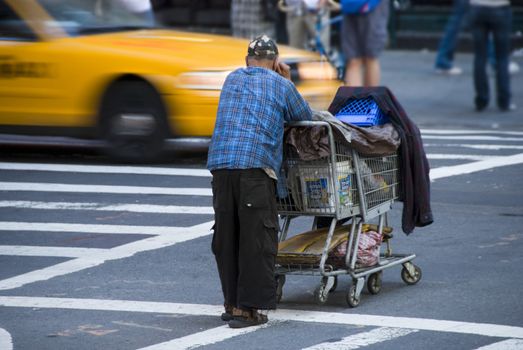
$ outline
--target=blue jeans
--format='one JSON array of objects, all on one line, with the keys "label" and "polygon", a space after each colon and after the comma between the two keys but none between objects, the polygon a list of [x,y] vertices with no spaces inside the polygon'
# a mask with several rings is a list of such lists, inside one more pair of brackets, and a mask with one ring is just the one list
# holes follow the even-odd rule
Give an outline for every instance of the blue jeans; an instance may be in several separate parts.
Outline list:
[{"label": "blue jeans", "polygon": [[508,69],[510,50],[510,36],[512,24],[512,11],[510,6],[495,7],[479,6],[470,6],[470,17],[474,43],[474,73],[475,101],[476,107],[483,109],[489,102],[489,83],[487,73],[488,47],[488,39],[490,34],[493,37],[496,62],[496,87],[497,105],[502,109],[508,108],[511,99],[510,78]]},{"label": "blue jeans", "polygon": [[444,35],[440,41],[435,63],[435,67],[439,69],[450,69],[453,65],[454,53],[457,45],[459,33],[465,22],[464,20],[467,15],[469,7],[469,0],[454,0],[452,13],[447,23]]},{"label": "blue jeans", "polygon": [[145,21],[147,25],[154,26],[156,22],[155,19],[154,11],[152,9],[150,10],[139,13],[137,13],[137,16],[141,18]]}]

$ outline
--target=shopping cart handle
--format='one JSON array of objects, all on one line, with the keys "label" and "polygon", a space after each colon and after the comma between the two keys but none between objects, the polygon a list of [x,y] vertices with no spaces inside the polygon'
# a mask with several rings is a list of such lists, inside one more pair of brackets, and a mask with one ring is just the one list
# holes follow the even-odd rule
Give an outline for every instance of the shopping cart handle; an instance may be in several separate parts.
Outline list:
[{"label": "shopping cart handle", "polygon": [[329,128],[330,129],[331,127],[329,123],[325,121],[291,121],[293,122],[288,122],[286,125],[290,127],[306,127],[321,126],[325,126]]}]

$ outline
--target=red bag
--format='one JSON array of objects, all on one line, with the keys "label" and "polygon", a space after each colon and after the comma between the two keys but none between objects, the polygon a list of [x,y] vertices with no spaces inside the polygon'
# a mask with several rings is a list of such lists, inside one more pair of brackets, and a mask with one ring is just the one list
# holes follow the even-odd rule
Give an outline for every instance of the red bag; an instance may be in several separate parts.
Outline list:
[{"label": "red bag", "polygon": [[[358,266],[367,267],[372,266],[378,264],[379,260],[380,249],[380,245],[382,241],[382,236],[378,232],[370,230],[371,231],[361,232],[358,247],[358,251],[357,258],[356,262]],[[329,255],[335,259],[344,259],[346,254],[347,244],[347,240],[345,240],[334,248]]]},{"label": "red bag", "polygon": [[380,246],[382,239],[381,235],[375,231],[368,231],[361,234],[360,237],[358,247],[357,264],[364,266],[372,266],[378,264],[379,260]]}]

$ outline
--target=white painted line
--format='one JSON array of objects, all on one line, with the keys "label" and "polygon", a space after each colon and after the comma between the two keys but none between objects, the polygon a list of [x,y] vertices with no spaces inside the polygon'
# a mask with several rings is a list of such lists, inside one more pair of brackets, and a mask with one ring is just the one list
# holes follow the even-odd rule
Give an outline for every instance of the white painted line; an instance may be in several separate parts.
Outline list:
[{"label": "white painted line", "polygon": [[23,170],[38,171],[61,172],[92,173],[119,174],[155,175],[178,176],[187,176],[212,177],[211,173],[207,170],[203,169],[183,168],[148,167],[126,166],[91,165],[48,164],[40,163],[27,163],[5,162],[0,162],[0,170]]},{"label": "white painted line", "polygon": [[116,211],[129,212],[146,213],[169,214],[214,214],[213,207],[195,206],[177,206],[169,205],[165,206],[161,205],[137,204],[112,204],[108,205],[99,203],[79,202],[81,203],[58,202],[24,201],[0,201],[0,208],[36,209],[41,210],[78,210],[101,211]]},{"label": "white painted line", "polygon": [[211,221],[187,228],[180,228],[176,235],[163,235],[151,237],[101,251],[95,254],[91,254],[85,257],[74,259],[58,264],[12,277],[4,280],[0,280],[0,290],[4,290],[16,288],[33,282],[49,280],[51,278],[64,275],[100,265],[107,261],[125,258],[129,257],[141,252],[153,250],[170,246],[179,243],[209,235],[213,222]]},{"label": "white painted line", "polygon": [[368,332],[364,332],[352,335],[344,338],[340,341],[334,342],[326,342],[302,349],[303,350],[348,350],[357,349],[382,342],[388,341],[418,331],[411,329],[391,328],[386,327],[374,329]]},{"label": "white painted line", "polygon": [[466,174],[498,167],[519,164],[523,163],[523,153],[509,156],[496,157],[489,159],[481,161],[470,163],[452,166],[448,166],[436,168],[430,170],[430,177],[432,181],[437,180],[435,179],[459,175]]},{"label": "white painted line", "polygon": [[351,314],[295,310],[286,309],[288,310],[278,310],[272,315],[272,319],[281,320],[290,320],[304,322],[310,322],[361,325],[370,326],[415,329],[419,330],[436,331],[465,334],[473,334],[486,336],[512,338],[523,338],[523,327],[508,326],[491,324],[440,320],[419,318],[399,317],[373,315]]},{"label": "white painted line", "polygon": [[91,224],[48,223],[38,222],[20,222],[0,221],[0,231],[18,231],[53,232],[86,233],[105,234],[126,234],[149,235],[175,234],[184,229],[183,227],[155,226],[123,225],[111,225],[107,224],[103,225]]},{"label": "white painted line", "polygon": [[250,333],[266,327],[270,325],[270,322],[261,326],[250,327],[241,329],[231,329],[227,325],[214,328],[169,341],[142,348],[137,350],[178,350],[193,349],[201,346],[210,345],[216,343],[238,336]]},{"label": "white painted line", "polygon": [[451,140],[457,140],[480,141],[510,141],[523,142],[523,138],[511,137],[486,136],[467,136],[463,135],[455,136],[451,136],[429,135],[422,135],[422,139],[428,139]]},{"label": "white painted line", "polygon": [[[274,321],[293,321],[311,323],[354,325],[396,328],[479,335],[492,337],[511,338],[523,339],[523,327],[492,324],[441,320],[419,318],[386,316],[300,310],[291,309],[280,309],[269,313],[269,320]],[[81,310],[99,310],[104,311],[173,314],[200,316],[219,316],[223,311],[223,305],[190,304],[161,302],[152,302],[121,300],[111,300],[68,298],[27,297],[23,296],[0,296],[0,306],[11,307],[43,308]]]},{"label": "white painted line", "polygon": [[93,254],[97,254],[99,255],[105,253],[107,249],[86,248],[70,247],[39,246],[30,246],[8,245],[0,245],[0,255],[19,256],[29,256],[52,257],[67,257],[76,258],[89,256]]},{"label": "white painted line", "polygon": [[436,129],[421,129],[421,134],[439,134],[444,135],[467,134],[492,134],[513,135],[523,135],[523,131],[512,131],[490,130],[456,130]]},{"label": "white painted line", "polygon": [[68,184],[52,183],[36,183],[14,182],[0,182],[0,191],[26,191],[49,192],[91,193],[131,194],[148,194],[171,195],[196,196],[212,196],[212,190],[209,188],[182,188],[160,187],[125,186],[91,185]]},{"label": "white painted line", "polygon": [[474,160],[476,161],[490,159],[496,157],[494,156],[473,155],[461,154],[427,154],[427,158],[429,159],[440,160]]},{"label": "white painted line", "polygon": [[504,145],[482,144],[437,144],[427,143],[423,145],[425,146],[423,147],[449,147],[466,148],[484,150],[512,150],[510,149],[518,150],[523,149],[523,146],[515,145]]},{"label": "white painted line", "polygon": [[498,342],[485,346],[475,349],[476,350],[519,350],[523,349],[523,339],[510,339],[499,342]]},{"label": "white painted line", "polygon": [[9,332],[2,328],[0,328],[0,349],[5,350],[11,350],[13,349],[13,345],[11,336]]}]

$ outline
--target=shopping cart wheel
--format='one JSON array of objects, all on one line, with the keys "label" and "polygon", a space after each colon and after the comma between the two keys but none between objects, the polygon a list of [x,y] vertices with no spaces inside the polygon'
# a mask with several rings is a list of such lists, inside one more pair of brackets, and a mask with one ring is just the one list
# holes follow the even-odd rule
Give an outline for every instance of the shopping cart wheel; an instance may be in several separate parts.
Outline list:
[{"label": "shopping cart wheel", "polygon": [[285,283],[286,278],[285,275],[277,275],[276,278],[277,285],[276,294],[276,299],[277,303],[280,303],[283,293],[283,287]]},{"label": "shopping cart wheel", "polygon": [[382,284],[382,273],[381,271],[372,274],[368,276],[367,281],[367,289],[369,293],[374,295],[378,294],[381,290]]},{"label": "shopping cart wheel", "polygon": [[357,288],[355,283],[353,283],[350,288],[346,296],[346,300],[348,305],[353,308],[358,306],[360,302],[361,298],[360,295],[357,295]]},{"label": "shopping cart wheel", "polygon": [[408,285],[413,285],[417,283],[418,283],[422,276],[422,272],[420,268],[417,266],[409,262],[408,262],[404,264],[403,263],[403,268],[401,272],[401,277],[404,282]]},{"label": "shopping cart wheel", "polygon": [[319,286],[316,289],[314,293],[314,298],[317,304],[319,305],[323,305],[327,302],[328,298],[329,290],[327,286],[327,277],[323,277],[321,282]]}]

